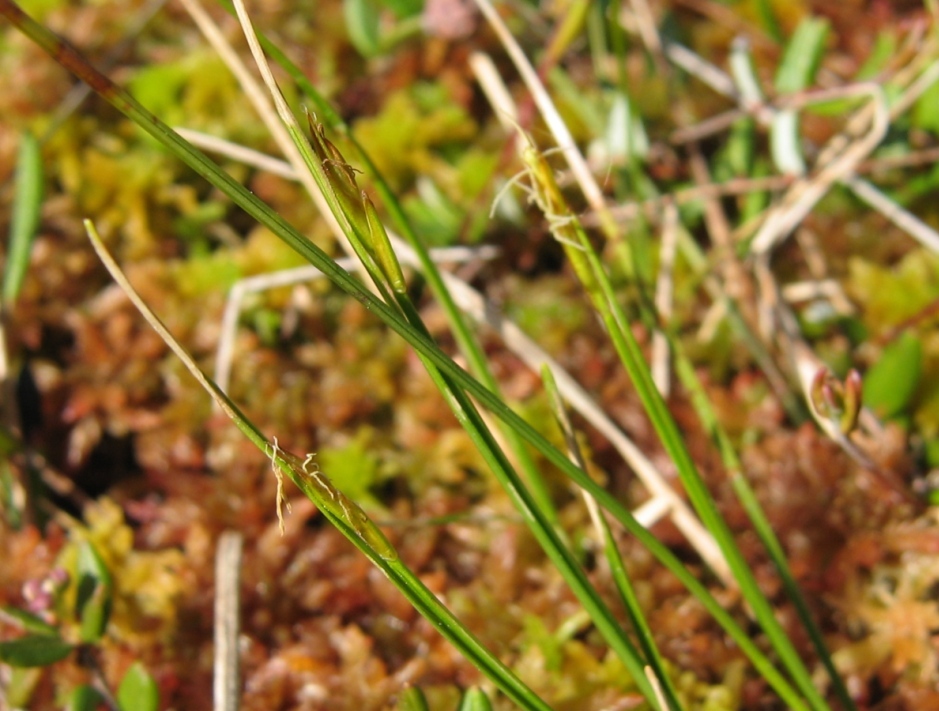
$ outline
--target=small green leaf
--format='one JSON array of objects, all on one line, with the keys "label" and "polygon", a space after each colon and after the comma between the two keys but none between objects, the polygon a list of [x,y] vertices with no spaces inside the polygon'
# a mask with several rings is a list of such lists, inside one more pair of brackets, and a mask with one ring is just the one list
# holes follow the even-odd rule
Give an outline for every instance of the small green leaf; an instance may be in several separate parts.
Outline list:
[{"label": "small green leaf", "polygon": [[764,99],[763,91],[756,70],[750,45],[747,41],[738,40],[731,44],[731,53],[728,60],[733,79],[744,105],[762,103]]},{"label": "small green leaf", "polygon": [[11,222],[6,266],[3,277],[2,298],[5,305],[10,306],[17,298],[28,268],[30,253],[39,221],[43,196],[43,169],[40,145],[37,139],[27,132],[21,139],[16,172],[15,195]]},{"label": "small green leaf", "polygon": [[368,57],[376,56],[381,50],[379,31],[380,23],[380,8],[374,0],[343,0],[343,10],[350,42],[363,56]]},{"label": "small green leaf", "polygon": [[41,634],[32,634],[15,640],[0,642],[0,661],[15,667],[32,667],[47,666],[63,659],[71,653],[73,646],[58,636]]},{"label": "small green leaf", "polygon": [[11,667],[9,675],[4,680],[3,692],[5,701],[10,708],[30,708],[30,703],[36,689],[44,675],[44,670],[40,668]]},{"label": "small green leaf", "polygon": [[895,57],[898,51],[898,39],[896,27],[880,28],[874,44],[862,66],[855,75],[855,81],[875,80],[878,74],[886,68]]},{"label": "small green leaf", "polygon": [[417,687],[409,687],[399,696],[395,711],[429,711],[429,709],[426,698],[421,690]]},{"label": "small green leaf", "polygon": [[112,581],[111,576],[104,562],[91,543],[85,541],[79,546],[78,563],[78,590],[76,604],[76,616],[80,622],[80,637],[83,642],[93,643],[100,640],[108,623],[112,602]]},{"label": "small green leaf", "polygon": [[920,380],[922,368],[922,345],[916,337],[909,333],[904,333],[899,339],[885,348],[880,358],[868,371],[864,377],[863,396],[864,404],[873,409],[882,417],[889,418],[899,415],[907,408],[913,398]]},{"label": "small green leaf", "polygon": [[462,700],[459,707],[459,711],[492,711],[492,705],[486,694],[479,688],[473,687],[467,691]]},{"label": "small green leaf", "polygon": [[382,4],[393,12],[397,18],[402,19],[418,15],[422,12],[424,5],[424,0],[383,0]]},{"label": "small green leaf", "polygon": [[25,631],[39,635],[54,636],[58,634],[58,629],[49,624],[39,617],[22,609],[11,606],[2,606],[2,613],[12,618],[22,626]]},{"label": "small green leaf", "polygon": [[97,711],[101,704],[106,701],[102,694],[95,688],[86,684],[77,687],[70,696],[66,707],[66,711]]},{"label": "small green leaf", "polygon": [[157,685],[153,678],[140,662],[135,662],[129,667],[122,680],[117,692],[117,698],[121,711],[158,711],[160,698]]},{"label": "small green leaf", "polygon": [[911,116],[913,125],[924,130],[930,130],[935,134],[939,134],[939,83],[934,83],[921,95],[914,106]]}]

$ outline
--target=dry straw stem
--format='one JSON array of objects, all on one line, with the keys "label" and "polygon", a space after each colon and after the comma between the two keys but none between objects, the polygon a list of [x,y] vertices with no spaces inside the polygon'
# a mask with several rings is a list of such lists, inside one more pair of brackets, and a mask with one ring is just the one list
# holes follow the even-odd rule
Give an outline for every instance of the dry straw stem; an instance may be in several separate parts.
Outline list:
[{"label": "dry straw stem", "polygon": [[[761,124],[771,122],[777,110],[799,108],[822,101],[865,95],[871,99],[847,120],[844,130],[832,138],[820,153],[813,174],[790,182],[777,204],[766,213],[751,245],[754,272],[760,287],[760,321],[765,339],[777,331],[784,348],[789,354],[803,394],[808,393],[815,375],[824,365],[803,340],[781,298],[781,291],[769,266],[769,256],[772,250],[794,230],[834,184],[839,183],[848,187],[923,244],[933,249],[939,248],[939,236],[919,219],[891,202],[868,183],[857,178],[854,172],[881,141],[891,120],[910,107],[915,100],[939,78],[939,62],[935,62],[936,44],[930,40],[922,43],[908,42],[909,47],[918,47],[907,64],[899,68],[891,78],[893,85],[906,87],[900,97],[889,108],[882,88],[875,84],[859,84],[831,90],[800,93],[773,106],[768,104],[746,105],[729,76],[700,58],[692,59],[691,53],[683,48],[675,53],[668,44],[664,45],[667,56],[716,90],[741,104],[738,110],[677,132],[674,137],[681,142],[695,140],[745,114],[753,115]],[[854,458],[868,468],[874,467],[856,445],[822,419],[816,418],[823,430]],[[725,288],[712,279],[705,283],[714,296]],[[867,428],[877,426],[868,412],[860,418]],[[627,29],[638,31],[634,23],[623,22]]]},{"label": "dry straw stem", "polygon": [[[655,309],[662,323],[671,322],[674,291],[673,272],[677,250],[679,219],[678,210],[674,203],[666,205],[663,219],[662,236],[658,274],[655,287],[654,300]],[[662,331],[657,329],[653,334],[651,348],[651,367],[653,379],[657,388],[665,399],[670,394],[670,348],[668,339]]]},{"label": "dry straw stem", "polygon": [[215,564],[214,654],[213,711],[238,711],[241,696],[238,640],[240,632],[240,591],[243,538],[241,532],[229,530],[222,533],[218,540]]},{"label": "dry straw stem", "polygon": [[[309,265],[251,277],[239,280],[229,291],[223,315],[217,352],[214,379],[223,391],[228,391],[235,354],[235,345],[242,305],[244,300],[248,295],[280,287],[292,286],[317,280],[325,277],[316,267]],[[499,251],[491,246],[478,249],[463,247],[431,249],[429,254],[437,263],[461,263],[469,261],[491,259]],[[352,271],[359,263],[358,259],[346,257],[335,261],[341,268]],[[414,258],[401,260],[408,266],[417,268],[421,265],[413,254],[408,254]]]}]

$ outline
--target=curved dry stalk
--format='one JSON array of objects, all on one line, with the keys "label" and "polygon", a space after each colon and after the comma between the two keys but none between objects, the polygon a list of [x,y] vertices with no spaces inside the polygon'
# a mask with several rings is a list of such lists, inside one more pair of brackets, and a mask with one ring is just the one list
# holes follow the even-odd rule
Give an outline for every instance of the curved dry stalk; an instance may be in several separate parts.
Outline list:
[{"label": "curved dry stalk", "polygon": [[828,143],[834,150],[821,153],[830,159],[813,175],[799,180],[789,187],[778,206],[770,211],[751,243],[751,252],[758,256],[767,254],[792,232],[836,182],[851,174],[855,167],[874,150],[883,138],[889,126],[889,115],[886,97],[882,88],[878,84],[867,83],[833,91],[813,92],[801,97],[789,107],[794,108],[816,102],[859,95],[869,95],[872,114],[867,134],[849,144],[841,133]]},{"label": "curved dry stalk", "polygon": [[843,184],[850,188],[856,196],[875,209],[895,225],[904,231],[925,247],[939,254],[939,232],[919,218],[893,201],[871,183],[852,174],[842,179]]}]

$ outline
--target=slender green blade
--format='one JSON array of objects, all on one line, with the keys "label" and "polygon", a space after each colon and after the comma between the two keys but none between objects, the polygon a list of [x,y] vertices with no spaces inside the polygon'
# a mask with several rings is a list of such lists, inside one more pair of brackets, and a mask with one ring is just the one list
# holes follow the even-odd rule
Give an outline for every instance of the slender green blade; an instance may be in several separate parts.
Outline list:
[{"label": "slender green blade", "polygon": [[9,308],[17,298],[28,268],[30,253],[38,225],[43,197],[43,173],[41,151],[39,142],[32,134],[24,133],[21,139],[16,171],[15,193],[7,252],[6,265],[3,277],[2,298],[3,304]]}]

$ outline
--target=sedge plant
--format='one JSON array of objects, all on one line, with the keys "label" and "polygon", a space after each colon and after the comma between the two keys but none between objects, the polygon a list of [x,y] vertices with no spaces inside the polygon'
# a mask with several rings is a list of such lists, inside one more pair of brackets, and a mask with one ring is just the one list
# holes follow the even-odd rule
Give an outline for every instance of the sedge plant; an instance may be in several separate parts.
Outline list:
[{"label": "sedge plant", "polygon": [[[237,8],[280,117],[335,220],[360,261],[369,286],[339,267],[332,258],[43,26],[38,25],[9,0],[0,0],[0,13],[131,120],[330,278],[334,284],[365,306],[412,347],[459,423],[463,426],[546,555],[564,578],[600,635],[625,668],[651,709],[683,709],[683,700],[656,645],[610,530],[620,525],[647,548],[700,602],[789,709],[823,711],[830,707],[780,624],[710,495],[655,384],[603,262],[562,195],[544,155],[525,135],[521,138],[530,194],[544,215],[605,329],[687,491],[690,502],[717,543],[771,652],[735,616],[723,608],[706,586],[616,498],[589,477],[549,371],[542,374],[557,416],[567,435],[567,453],[552,445],[542,430],[517,415],[500,395],[480,349],[448,295],[446,285],[389,188],[379,181],[381,197],[395,224],[417,252],[434,294],[444,304],[473,374],[463,369],[433,341],[412,298],[392,241],[373,202],[357,183],[354,159],[346,159],[329,139],[327,128],[311,116],[306,126],[292,115],[261,55],[261,48],[241,6]],[[550,709],[499,657],[484,647],[407,566],[381,528],[321,471],[312,457],[284,451],[273,434],[262,433],[199,367],[134,290],[88,220],[85,228],[99,256],[141,312],[235,425],[271,460],[277,478],[287,476],[321,511],[491,683],[521,709]],[[584,494],[632,630],[625,629],[605,596],[592,584],[560,526],[554,506],[526,448],[530,447],[564,474]],[[699,414],[717,442],[738,494],[780,571],[843,707],[853,707],[787,567],[781,549],[740,472],[739,460],[708,406],[687,360],[676,345],[680,377],[696,398]],[[514,455],[507,455],[480,408],[497,418]],[[295,68],[267,41],[264,46],[299,80]],[[418,691],[407,695],[406,708],[422,708]],[[323,111],[332,129],[345,129],[334,113]],[[487,703],[474,694],[469,699],[483,709]],[[376,175],[373,164],[364,163],[370,174]],[[522,474],[512,462],[522,462]]]}]

